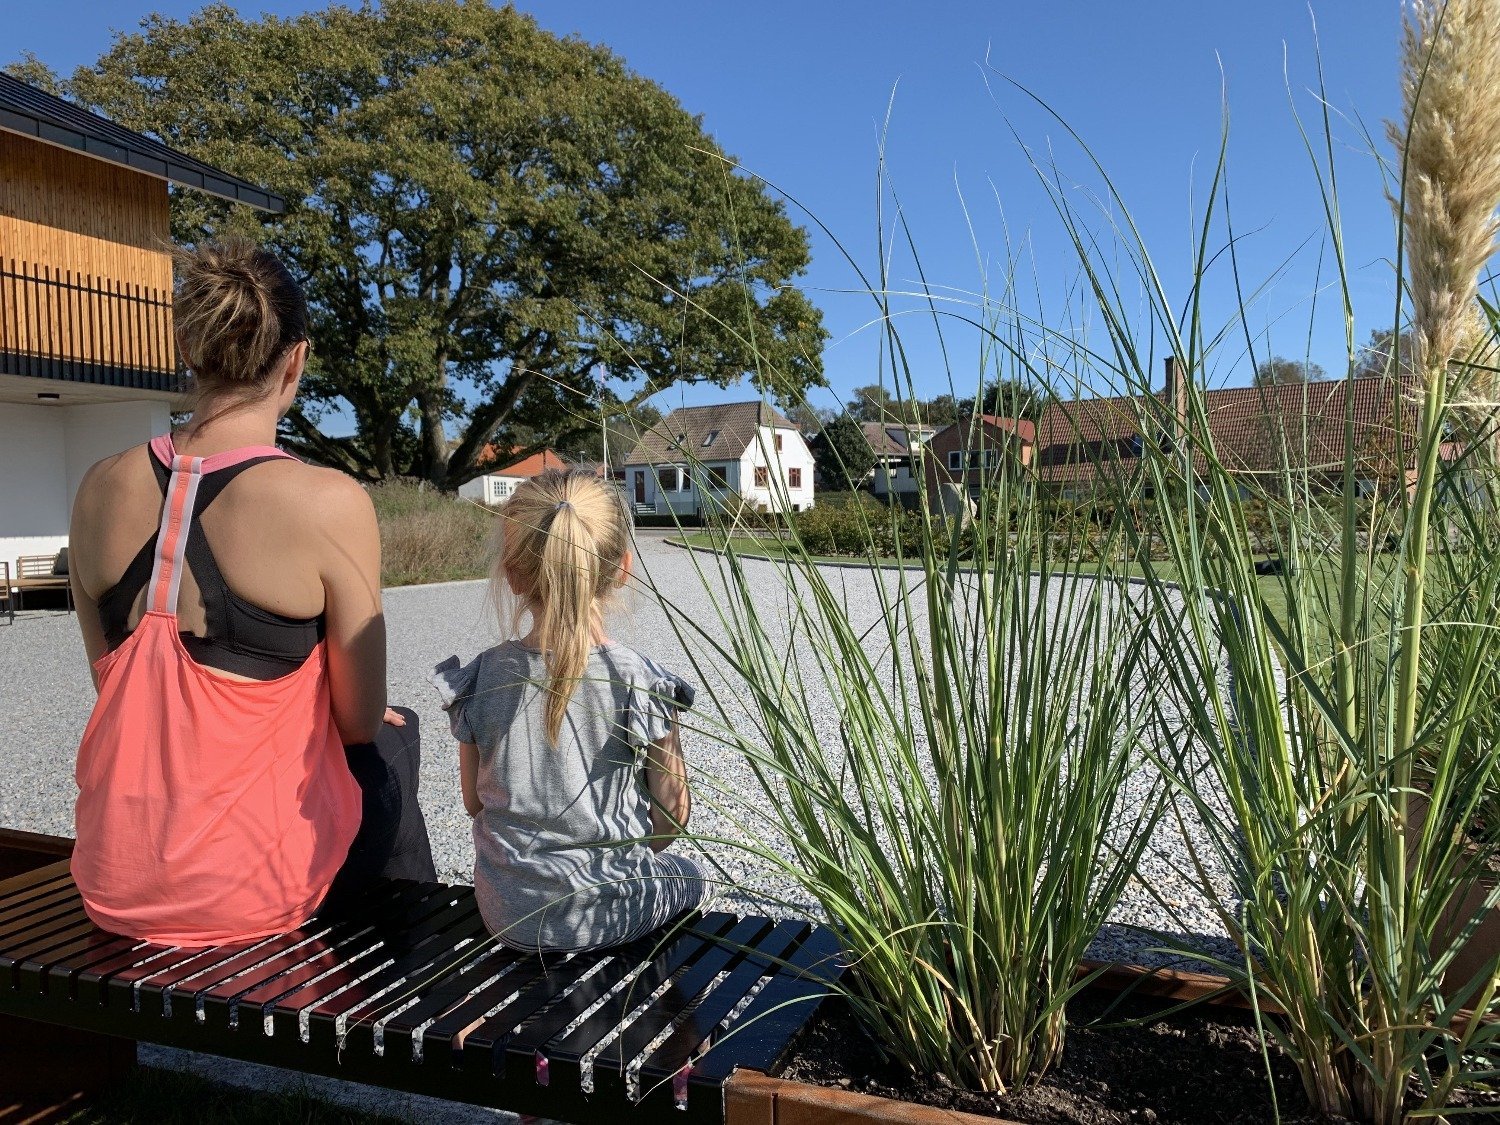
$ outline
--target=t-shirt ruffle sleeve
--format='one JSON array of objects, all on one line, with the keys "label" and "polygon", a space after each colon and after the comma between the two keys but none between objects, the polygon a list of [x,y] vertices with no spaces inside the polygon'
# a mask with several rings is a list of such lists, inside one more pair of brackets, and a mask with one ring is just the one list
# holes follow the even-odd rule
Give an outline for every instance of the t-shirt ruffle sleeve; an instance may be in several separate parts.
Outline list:
[{"label": "t-shirt ruffle sleeve", "polygon": [[665,738],[670,734],[682,711],[690,709],[694,703],[695,691],[692,685],[680,677],[663,669],[652,669],[662,674],[635,687],[627,728],[632,745],[641,748]]},{"label": "t-shirt ruffle sleeve", "polygon": [[448,713],[452,733],[461,742],[473,744],[477,741],[467,713],[467,705],[473,697],[479,672],[480,656],[465,665],[461,665],[455,654],[438,664],[428,679],[440,694],[442,708]]}]

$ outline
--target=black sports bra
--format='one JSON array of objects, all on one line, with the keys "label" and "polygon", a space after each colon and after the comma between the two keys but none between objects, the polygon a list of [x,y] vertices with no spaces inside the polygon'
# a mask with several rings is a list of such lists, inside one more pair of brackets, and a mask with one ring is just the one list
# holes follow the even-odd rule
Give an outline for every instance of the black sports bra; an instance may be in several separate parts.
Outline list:
[{"label": "black sports bra", "polygon": [[[185,649],[198,664],[258,680],[272,680],[296,670],[307,659],[325,635],[325,615],[304,619],[285,616],[244,601],[228,587],[210,549],[199,516],[230,482],[246,468],[278,458],[268,456],[253,458],[204,475],[198,487],[185,555],[188,567],[201,592],[206,618],[206,635],[201,637],[189,632],[180,632]],[[138,597],[150,582],[154,562],[155,534],[129,563],[120,580],[96,600],[107,648],[113,652],[131,635],[130,617]],[[150,452],[151,463],[165,497],[171,470],[161,463],[154,450]]]}]

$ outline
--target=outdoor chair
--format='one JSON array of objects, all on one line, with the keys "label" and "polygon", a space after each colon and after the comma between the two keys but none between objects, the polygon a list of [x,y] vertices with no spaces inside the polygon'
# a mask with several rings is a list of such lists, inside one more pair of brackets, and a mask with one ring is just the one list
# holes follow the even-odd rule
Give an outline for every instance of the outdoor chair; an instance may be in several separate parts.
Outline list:
[{"label": "outdoor chair", "polygon": [[16,575],[12,583],[16,590],[18,605],[27,590],[60,590],[64,591],[67,608],[71,612],[73,607],[68,569],[67,547],[63,547],[56,555],[35,555],[18,557]]},{"label": "outdoor chair", "polygon": [[6,615],[9,622],[13,623],[15,615],[17,594],[12,586],[10,564],[4,561],[0,561],[0,612]]}]

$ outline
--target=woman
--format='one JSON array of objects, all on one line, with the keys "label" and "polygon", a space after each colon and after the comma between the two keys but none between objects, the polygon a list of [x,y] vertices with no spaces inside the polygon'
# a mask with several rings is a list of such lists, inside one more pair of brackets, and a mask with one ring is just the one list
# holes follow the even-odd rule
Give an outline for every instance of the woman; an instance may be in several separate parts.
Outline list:
[{"label": "woman", "polygon": [[378,875],[434,878],[426,832],[416,801],[416,716],[387,711],[378,527],[369,499],[355,481],[336,471],[307,466],[273,447],[278,423],[294,402],[308,354],[306,303],[298,285],[277,258],[248,242],[233,239],[180,256],[174,314],[179,352],[193,376],[195,408],[186,428],[97,463],[83,478],[75,500],[70,538],[71,582],[99,696],[79,750],[74,877],[90,917],[104,929],[149,941],[185,946],[245,941],[298,928],[333,897],[347,901]]}]

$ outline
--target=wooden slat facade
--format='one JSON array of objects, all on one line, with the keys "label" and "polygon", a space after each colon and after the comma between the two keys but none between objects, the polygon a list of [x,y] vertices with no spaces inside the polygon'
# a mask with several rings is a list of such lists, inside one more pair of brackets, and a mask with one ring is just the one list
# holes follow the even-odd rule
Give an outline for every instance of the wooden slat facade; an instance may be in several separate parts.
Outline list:
[{"label": "wooden slat facade", "polygon": [[168,191],[164,181],[38,141],[0,130],[0,333],[5,365],[15,374],[165,390],[153,376],[175,371],[170,314],[172,275]]}]

